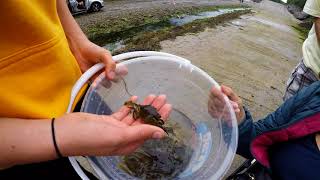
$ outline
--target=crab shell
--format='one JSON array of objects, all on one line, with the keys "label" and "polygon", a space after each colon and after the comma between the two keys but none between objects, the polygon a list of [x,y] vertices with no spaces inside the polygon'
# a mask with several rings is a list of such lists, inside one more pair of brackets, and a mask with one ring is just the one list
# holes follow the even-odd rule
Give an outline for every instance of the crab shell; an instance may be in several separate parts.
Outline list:
[{"label": "crab shell", "polygon": [[141,107],[141,114],[144,115],[150,115],[154,117],[155,118],[160,119],[161,117],[162,116],[158,113],[157,109],[150,105],[144,105],[142,106]]}]

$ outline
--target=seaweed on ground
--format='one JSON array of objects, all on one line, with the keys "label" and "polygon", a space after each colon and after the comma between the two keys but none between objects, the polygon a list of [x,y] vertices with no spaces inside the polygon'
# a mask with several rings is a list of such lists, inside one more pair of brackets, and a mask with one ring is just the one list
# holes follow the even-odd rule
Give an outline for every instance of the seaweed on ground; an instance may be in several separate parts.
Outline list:
[{"label": "seaweed on ground", "polygon": [[148,26],[160,26],[164,27],[168,26],[168,21],[173,17],[179,17],[183,15],[192,15],[207,11],[212,11],[220,9],[231,8],[237,8],[241,7],[244,8],[249,6],[243,5],[230,5],[226,6],[215,6],[193,7],[183,7],[175,9],[161,10],[150,10],[150,12],[139,12],[125,14],[120,17],[112,17],[102,22],[89,27],[84,30],[89,39],[94,42],[100,45],[104,45],[104,44],[117,41],[117,40],[131,37],[143,29]]}]

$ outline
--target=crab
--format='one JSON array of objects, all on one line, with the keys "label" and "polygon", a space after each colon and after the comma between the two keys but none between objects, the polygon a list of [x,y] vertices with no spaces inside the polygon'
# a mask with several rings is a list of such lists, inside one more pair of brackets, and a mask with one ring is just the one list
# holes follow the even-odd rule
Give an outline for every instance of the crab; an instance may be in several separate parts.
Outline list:
[{"label": "crab", "polygon": [[165,131],[168,134],[167,130],[163,127],[164,123],[165,122],[161,119],[161,115],[158,113],[157,109],[150,105],[142,105],[135,103],[131,101],[127,101],[123,104],[132,110],[133,119],[137,120],[138,118],[142,119],[144,123],[152,125],[159,127]]}]

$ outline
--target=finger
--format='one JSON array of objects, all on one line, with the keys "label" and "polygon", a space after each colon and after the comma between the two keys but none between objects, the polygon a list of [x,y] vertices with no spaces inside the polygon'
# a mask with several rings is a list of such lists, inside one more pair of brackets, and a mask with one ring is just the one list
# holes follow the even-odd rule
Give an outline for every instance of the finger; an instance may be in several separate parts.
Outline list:
[{"label": "finger", "polygon": [[143,105],[149,105],[150,104],[155,100],[156,96],[152,94],[150,95],[148,95],[144,100],[142,104]]},{"label": "finger", "polygon": [[224,108],[223,107],[221,108],[209,108],[208,112],[213,116],[215,117],[219,116],[224,112]]},{"label": "finger", "polygon": [[[219,100],[209,100],[208,107],[208,111],[211,116],[215,118],[219,118],[225,113],[226,109],[226,102],[224,98],[223,101]],[[220,92],[223,98],[223,96],[226,96],[224,95]]]},{"label": "finger", "polygon": [[222,109],[226,106],[226,102],[225,101],[221,101],[216,99],[215,100],[211,99],[209,99],[208,104],[208,109]]},{"label": "finger", "polygon": [[225,106],[211,106],[207,109],[211,112],[222,112],[225,108]]},{"label": "finger", "polygon": [[165,104],[164,107],[163,105],[159,111],[159,115],[160,114],[162,119],[165,120],[167,120],[172,110],[172,105],[170,104]]},{"label": "finger", "polygon": [[217,101],[217,100],[221,102],[224,102],[225,101],[223,97],[223,94],[221,90],[214,86],[214,87],[211,88],[211,91],[209,100],[213,100]]},{"label": "finger", "polygon": [[164,137],[165,136],[165,132],[160,128],[155,126],[143,124],[139,125],[133,126],[129,126],[124,132],[124,135],[125,141],[129,144],[133,142],[140,141],[144,141],[150,139],[160,139]]},{"label": "finger", "polygon": [[116,63],[113,60],[110,52],[109,51],[104,49],[101,54],[100,57],[101,62],[103,62],[105,66],[106,77],[110,80],[112,80],[115,76],[116,75],[115,72]]},{"label": "finger", "polygon": [[[122,120],[127,116],[128,116],[129,113],[131,109],[126,106],[123,105],[119,110],[111,115],[114,118],[121,121]],[[136,96],[132,96],[130,99],[131,101],[136,102],[138,97]]]},{"label": "finger", "polygon": [[223,96],[224,96],[222,92],[218,88],[214,87],[211,90],[210,96],[208,102],[208,110],[211,111],[214,109],[220,110],[218,109],[223,109],[225,105],[225,100]]},{"label": "finger", "polygon": [[114,78],[113,77],[112,81],[117,82],[121,79],[122,79],[122,77],[128,74],[128,70],[126,66],[122,65],[117,65],[115,70],[115,74],[116,74]]},{"label": "finger", "polygon": [[222,92],[231,100],[236,102],[240,99],[239,98],[233,91],[230,87],[222,85],[221,88]]},{"label": "finger", "polygon": [[230,103],[233,109],[236,113],[240,112],[240,109],[238,103],[230,100]]},{"label": "finger", "polygon": [[115,71],[116,75],[124,76],[128,74],[128,68],[124,65],[117,65]]},{"label": "finger", "polygon": [[159,95],[159,96],[155,98],[152,104],[153,108],[154,106],[157,110],[161,110],[160,109],[166,102],[166,95]]},{"label": "finger", "polygon": [[230,103],[233,108],[234,109],[235,109],[239,108],[238,103],[230,100]]}]

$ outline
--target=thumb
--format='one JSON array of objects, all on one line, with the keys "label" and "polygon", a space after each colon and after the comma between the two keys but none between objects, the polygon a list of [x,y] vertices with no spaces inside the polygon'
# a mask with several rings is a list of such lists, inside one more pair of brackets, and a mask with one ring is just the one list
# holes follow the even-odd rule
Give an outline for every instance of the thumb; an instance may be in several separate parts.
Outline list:
[{"label": "thumb", "polygon": [[165,135],[164,131],[160,128],[155,126],[145,124],[141,124],[139,125],[131,126],[125,131],[127,139],[128,142],[143,141],[150,139],[160,139],[164,137]]}]

